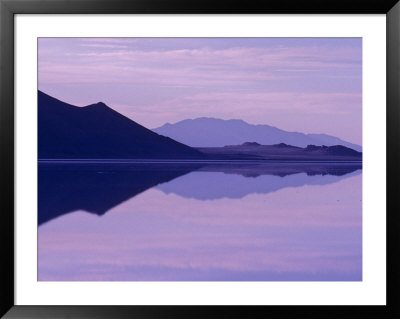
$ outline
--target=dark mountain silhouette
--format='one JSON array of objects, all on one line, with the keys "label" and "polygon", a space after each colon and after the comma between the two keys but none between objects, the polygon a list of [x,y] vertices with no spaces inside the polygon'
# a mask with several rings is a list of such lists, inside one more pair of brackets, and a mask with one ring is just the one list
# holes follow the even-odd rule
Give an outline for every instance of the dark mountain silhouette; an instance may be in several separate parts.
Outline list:
[{"label": "dark mountain silhouette", "polygon": [[153,129],[154,132],[158,133],[190,146],[195,147],[222,147],[226,145],[237,145],[245,142],[252,141],[265,145],[271,145],[281,143],[302,147],[312,144],[322,146],[342,145],[361,152],[361,146],[344,141],[336,137],[324,134],[307,134],[296,132],[288,132],[269,125],[253,125],[239,119],[226,120],[202,117],[204,118],[188,119],[173,124],[167,123],[160,127]]},{"label": "dark mountain silhouette", "polygon": [[93,214],[102,215],[110,209],[152,187],[172,180],[199,168],[195,165],[171,165],[165,166],[161,164],[156,165],[146,164],[137,165],[123,164],[43,164],[39,163],[38,178],[38,221],[39,225],[64,214],[78,210],[84,210]]},{"label": "dark mountain silhouette", "polygon": [[211,158],[220,159],[247,159],[270,160],[312,161],[362,161],[362,153],[341,145],[328,146],[322,145],[324,146],[309,145],[305,148],[289,145],[283,143],[271,145],[261,145],[255,142],[246,142],[240,145],[229,145],[222,147],[209,147],[197,148],[197,149]]},{"label": "dark mountain silhouette", "polygon": [[38,158],[155,158],[159,159],[172,158],[202,158],[202,154],[196,150],[167,137],[161,136],[142,126],[113,110],[101,102],[84,107],[77,107],[58,100],[38,90]]}]

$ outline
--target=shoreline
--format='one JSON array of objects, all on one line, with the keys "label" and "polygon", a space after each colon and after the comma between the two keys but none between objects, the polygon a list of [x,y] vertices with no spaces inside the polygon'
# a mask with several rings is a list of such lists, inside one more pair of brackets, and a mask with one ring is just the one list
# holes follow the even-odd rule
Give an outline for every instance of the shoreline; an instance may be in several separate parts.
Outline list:
[{"label": "shoreline", "polygon": [[291,160],[287,159],[274,159],[252,160],[211,160],[181,159],[105,159],[98,158],[84,159],[79,158],[73,159],[69,158],[65,159],[58,158],[56,159],[52,158],[46,159],[41,158],[37,160],[39,164],[65,163],[72,164],[105,164],[109,163],[110,164],[273,164],[280,163],[291,164],[289,163],[298,164],[358,164],[356,165],[362,164],[362,160],[321,160],[295,159]]}]

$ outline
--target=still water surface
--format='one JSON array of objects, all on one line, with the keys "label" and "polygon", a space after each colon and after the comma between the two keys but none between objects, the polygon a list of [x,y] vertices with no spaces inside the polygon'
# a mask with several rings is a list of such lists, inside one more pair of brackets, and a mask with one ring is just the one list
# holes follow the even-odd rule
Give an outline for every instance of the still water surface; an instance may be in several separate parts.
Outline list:
[{"label": "still water surface", "polygon": [[43,281],[362,281],[362,172],[360,164],[301,164],[279,163],[270,164],[196,163],[138,163],[132,164],[90,163],[40,163],[39,168],[38,262],[38,279]]}]

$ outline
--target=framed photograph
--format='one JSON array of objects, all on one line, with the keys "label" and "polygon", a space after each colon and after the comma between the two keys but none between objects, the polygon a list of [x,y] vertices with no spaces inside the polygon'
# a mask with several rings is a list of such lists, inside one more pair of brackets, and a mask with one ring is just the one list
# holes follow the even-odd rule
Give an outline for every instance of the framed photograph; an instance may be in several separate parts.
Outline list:
[{"label": "framed photograph", "polygon": [[399,122],[400,3],[393,1],[349,1],[345,5],[332,1],[294,1],[222,5],[207,2],[162,1],[15,1],[1,1],[1,95],[0,118],[3,241],[1,314],[6,318],[60,318],[205,317],[212,311],[216,317],[239,311],[243,316],[280,316],[284,315],[349,317],[374,313],[377,317],[390,318],[399,315],[395,286],[399,283],[394,245],[398,240],[394,182],[397,177]]}]

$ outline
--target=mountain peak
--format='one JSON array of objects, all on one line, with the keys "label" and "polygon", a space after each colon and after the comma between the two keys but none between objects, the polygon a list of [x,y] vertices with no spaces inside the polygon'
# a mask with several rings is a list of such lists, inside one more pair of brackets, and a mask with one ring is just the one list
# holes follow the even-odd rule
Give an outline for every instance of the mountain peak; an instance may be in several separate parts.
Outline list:
[{"label": "mountain peak", "polygon": [[97,102],[99,103],[92,104],[85,107],[89,107],[104,108],[109,108],[106,104],[102,102]]},{"label": "mountain peak", "polygon": [[254,147],[258,146],[260,146],[262,145],[256,142],[246,142],[241,145],[243,146],[256,146]]},{"label": "mountain peak", "polygon": [[272,146],[283,148],[290,148],[294,147],[285,143],[278,143],[280,144],[275,144]]},{"label": "mountain peak", "polygon": [[208,123],[212,122],[217,123],[226,123],[230,122],[237,123],[242,123],[249,124],[243,120],[239,119],[222,119],[210,117],[197,117],[199,118],[188,119],[182,120],[174,124],[170,124],[173,125],[184,122],[197,122]]},{"label": "mountain peak", "polygon": [[148,158],[154,159],[203,158],[203,154],[196,150],[165,136],[161,136],[126,117],[101,102],[82,107],[74,106],[60,101],[39,91],[38,96],[38,148],[39,158],[137,158],[141,159]]}]

